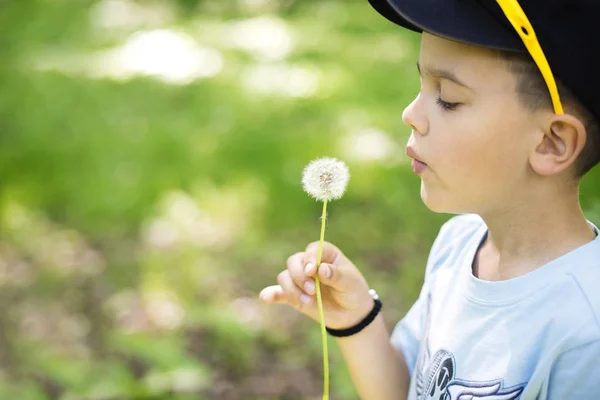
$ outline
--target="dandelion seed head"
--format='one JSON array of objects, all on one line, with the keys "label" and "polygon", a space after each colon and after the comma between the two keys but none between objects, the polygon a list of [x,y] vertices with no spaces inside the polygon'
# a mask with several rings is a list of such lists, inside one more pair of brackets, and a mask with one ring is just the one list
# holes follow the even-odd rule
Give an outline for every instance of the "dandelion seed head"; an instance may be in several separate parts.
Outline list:
[{"label": "dandelion seed head", "polygon": [[322,201],[328,201],[341,198],[345,190],[350,177],[349,170],[345,163],[334,158],[326,157],[314,160],[307,165],[303,171],[302,182],[304,190],[310,195],[316,199]]}]

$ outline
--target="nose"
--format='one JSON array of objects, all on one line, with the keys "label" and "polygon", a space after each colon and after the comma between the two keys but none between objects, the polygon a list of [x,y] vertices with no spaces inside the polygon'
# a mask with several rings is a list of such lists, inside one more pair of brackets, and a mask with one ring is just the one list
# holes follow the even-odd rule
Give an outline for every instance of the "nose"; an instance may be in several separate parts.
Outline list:
[{"label": "nose", "polygon": [[429,129],[429,125],[423,109],[421,94],[419,94],[404,110],[402,114],[402,119],[405,124],[410,127],[413,131],[422,136],[427,135]]}]

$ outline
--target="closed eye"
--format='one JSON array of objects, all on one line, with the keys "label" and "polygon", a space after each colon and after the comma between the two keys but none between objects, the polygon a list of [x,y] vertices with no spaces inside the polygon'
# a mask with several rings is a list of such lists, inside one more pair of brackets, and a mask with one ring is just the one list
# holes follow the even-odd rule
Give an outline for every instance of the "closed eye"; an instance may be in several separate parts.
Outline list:
[{"label": "closed eye", "polygon": [[447,102],[438,97],[436,101],[436,104],[443,108],[444,110],[448,111],[452,111],[456,109],[460,104],[461,103],[455,103]]}]

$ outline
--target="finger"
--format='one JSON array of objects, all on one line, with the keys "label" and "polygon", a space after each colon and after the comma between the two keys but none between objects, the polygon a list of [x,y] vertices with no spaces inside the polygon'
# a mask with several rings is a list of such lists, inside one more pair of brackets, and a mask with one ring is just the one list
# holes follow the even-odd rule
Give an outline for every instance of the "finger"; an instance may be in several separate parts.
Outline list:
[{"label": "finger", "polygon": [[287,263],[287,267],[292,279],[296,285],[298,287],[302,290],[309,295],[315,294],[315,287],[314,280],[311,278],[306,276],[305,271],[305,265],[303,264],[304,254],[305,253],[301,252],[293,255],[288,258]]},{"label": "finger", "polygon": [[[339,266],[327,263],[322,263],[318,269],[318,276],[321,281],[326,285],[335,289],[340,290],[348,289],[348,279],[344,279],[343,272],[341,270],[341,266]],[[346,282],[343,281],[346,280]]]},{"label": "finger", "polygon": [[307,277],[312,277],[316,274],[317,270],[315,262],[309,262],[305,265],[304,270],[304,272]]},{"label": "finger", "polygon": [[264,288],[260,293],[259,297],[263,303],[268,304],[286,304],[287,300],[284,292],[280,285],[272,285]]},{"label": "finger", "polygon": [[279,274],[277,280],[279,284],[283,290],[287,303],[295,307],[300,308],[313,302],[312,297],[303,292],[294,282],[288,270],[285,270]]},{"label": "finger", "polygon": [[[321,262],[332,263],[336,263],[338,259],[341,254],[341,252],[337,247],[332,244],[328,242],[323,242],[322,254],[321,258]],[[304,254],[304,262],[305,268],[309,264],[313,264],[313,266],[317,264],[317,260],[319,245],[319,241],[309,243]],[[311,268],[310,271],[314,271]],[[314,270],[316,273],[316,268]]]}]

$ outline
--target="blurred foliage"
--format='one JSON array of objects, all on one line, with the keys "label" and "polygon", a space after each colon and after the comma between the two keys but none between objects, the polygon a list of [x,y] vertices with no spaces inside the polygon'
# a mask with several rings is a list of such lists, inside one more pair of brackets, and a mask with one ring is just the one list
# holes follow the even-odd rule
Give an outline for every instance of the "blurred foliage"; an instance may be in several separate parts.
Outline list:
[{"label": "blurred foliage", "polygon": [[[401,122],[401,111],[419,89],[414,65],[419,38],[384,21],[363,1],[180,0],[176,1],[0,1],[0,266],[0,398],[26,400],[59,399],[319,399],[321,391],[321,346],[317,325],[280,306],[261,307],[256,298],[261,288],[274,282],[287,257],[318,238],[320,206],[301,191],[300,171],[309,160],[325,155],[343,158],[353,174],[347,195],[331,207],[327,239],[342,247],[386,300],[385,317],[390,329],[419,294],[428,248],[447,216],[430,213],[419,200],[419,179],[410,173],[402,150],[410,132]],[[185,35],[199,78],[174,83],[184,71],[163,80],[158,69],[142,74],[118,75],[118,56],[133,51],[124,68],[141,68],[138,61],[183,68],[186,58],[172,60],[178,45],[172,35]],[[353,399],[356,395],[338,350],[332,345],[332,399]],[[600,221],[600,187],[593,185],[600,173],[597,169],[584,182],[581,199],[590,219]],[[150,33],[150,45],[139,52],[141,33]]]}]

